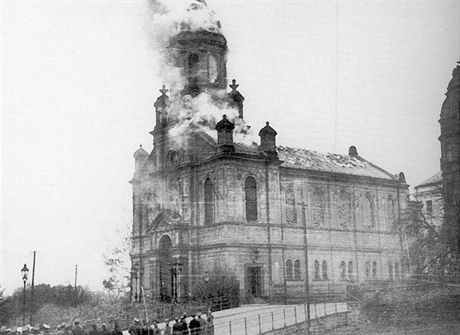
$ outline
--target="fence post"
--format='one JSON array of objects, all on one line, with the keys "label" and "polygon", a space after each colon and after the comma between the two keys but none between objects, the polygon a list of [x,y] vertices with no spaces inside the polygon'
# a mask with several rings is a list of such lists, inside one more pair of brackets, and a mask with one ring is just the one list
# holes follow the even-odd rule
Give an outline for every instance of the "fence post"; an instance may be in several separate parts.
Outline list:
[{"label": "fence post", "polygon": [[245,335],[247,335],[247,320],[245,316],[244,321],[245,331]]},{"label": "fence post", "polygon": [[315,308],[315,319],[318,319],[317,310],[317,304],[316,303],[314,304]]},{"label": "fence post", "polygon": [[274,330],[274,314],[272,310],[271,314],[272,326],[272,330]]},{"label": "fence post", "polygon": [[261,334],[261,324],[260,313],[258,316],[258,322],[259,330],[259,334]]},{"label": "fence post", "polygon": [[294,312],[295,324],[297,324],[297,319],[296,306],[294,306]]},{"label": "fence post", "polygon": [[324,314],[326,317],[327,313],[326,306],[326,301],[323,302],[324,306]]},{"label": "fence post", "polygon": [[230,319],[229,324],[229,335],[232,335],[232,329],[231,322],[232,322]]},{"label": "fence post", "polygon": [[283,309],[284,322],[284,326],[286,329],[286,316],[285,309]]}]

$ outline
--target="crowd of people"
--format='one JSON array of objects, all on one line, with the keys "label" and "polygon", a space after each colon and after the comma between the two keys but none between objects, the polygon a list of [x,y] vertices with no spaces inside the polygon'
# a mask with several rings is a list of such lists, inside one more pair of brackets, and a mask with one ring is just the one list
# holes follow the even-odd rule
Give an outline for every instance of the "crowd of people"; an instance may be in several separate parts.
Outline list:
[{"label": "crowd of people", "polygon": [[106,324],[102,324],[99,329],[96,324],[89,325],[90,329],[86,329],[77,319],[73,324],[62,323],[53,329],[53,328],[46,324],[34,326],[27,325],[20,327],[8,328],[5,326],[0,327],[0,335],[214,335],[214,318],[210,309],[206,314],[197,313],[188,318],[185,312],[180,318],[166,319],[160,328],[160,323],[156,320],[149,324],[144,320],[134,319],[132,324],[128,330],[123,330],[115,321],[113,329],[109,329]]}]

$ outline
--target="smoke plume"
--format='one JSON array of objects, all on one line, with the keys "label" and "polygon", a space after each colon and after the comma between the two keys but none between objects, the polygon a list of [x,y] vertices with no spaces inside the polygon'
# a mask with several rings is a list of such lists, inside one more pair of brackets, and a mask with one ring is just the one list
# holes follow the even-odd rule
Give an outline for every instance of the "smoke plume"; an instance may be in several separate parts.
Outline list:
[{"label": "smoke plume", "polygon": [[169,47],[170,39],[182,31],[191,31],[204,30],[214,32],[221,32],[221,24],[216,18],[214,12],[210,10],[204,0],[149,0],[149,5],[151,9],[151,20],[149,24],[151,33],[150,39],[158,62],[158,75],[169,89],[170,103],[168,110],[168,121],[172,126],[169,131],[169,135],[175,141],[177,145],[183,147],[187,145],[188,135],[196,131],[204,132],[214,138],[218,137],[214,126],[222,119],[222,115],[226,114],[228,119],[235,123],[234,137],[236,142],[241,142],[251,146],[256,139],[242,119],[238,118],[238,111],[229,107],[225,99],[226,91],[214,92],[210,93],[205,91],[194,97],[188,95],[182,96],[181,92],[187,82],[179,68],[173,65],[173,54]]}]

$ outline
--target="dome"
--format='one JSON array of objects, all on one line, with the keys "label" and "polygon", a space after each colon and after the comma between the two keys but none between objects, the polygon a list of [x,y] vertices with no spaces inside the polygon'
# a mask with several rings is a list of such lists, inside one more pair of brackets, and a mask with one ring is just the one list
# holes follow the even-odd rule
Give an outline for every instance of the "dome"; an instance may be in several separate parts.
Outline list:
[{"label": "dome", "polygon": [[141,147],[143,146],[141,144],[139,148],[139,149],[136,150],[133,156],[136,160],[139,159],[145,159],[149,155],[147,151]]}]

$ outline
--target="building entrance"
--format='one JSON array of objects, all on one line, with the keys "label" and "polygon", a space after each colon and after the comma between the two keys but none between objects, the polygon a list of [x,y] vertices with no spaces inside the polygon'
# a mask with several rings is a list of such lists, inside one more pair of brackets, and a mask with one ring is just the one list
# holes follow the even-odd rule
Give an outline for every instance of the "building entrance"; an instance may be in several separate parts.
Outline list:
[{"label": "building entrance", "polygon": [[263,282],[262,277],[262,269],[263,269],[262,265],[255,264],[251,264],[246,267],[246,290],[248,295],[253,297],[258,298],[262,297],[263,293],[262,284]]}]

